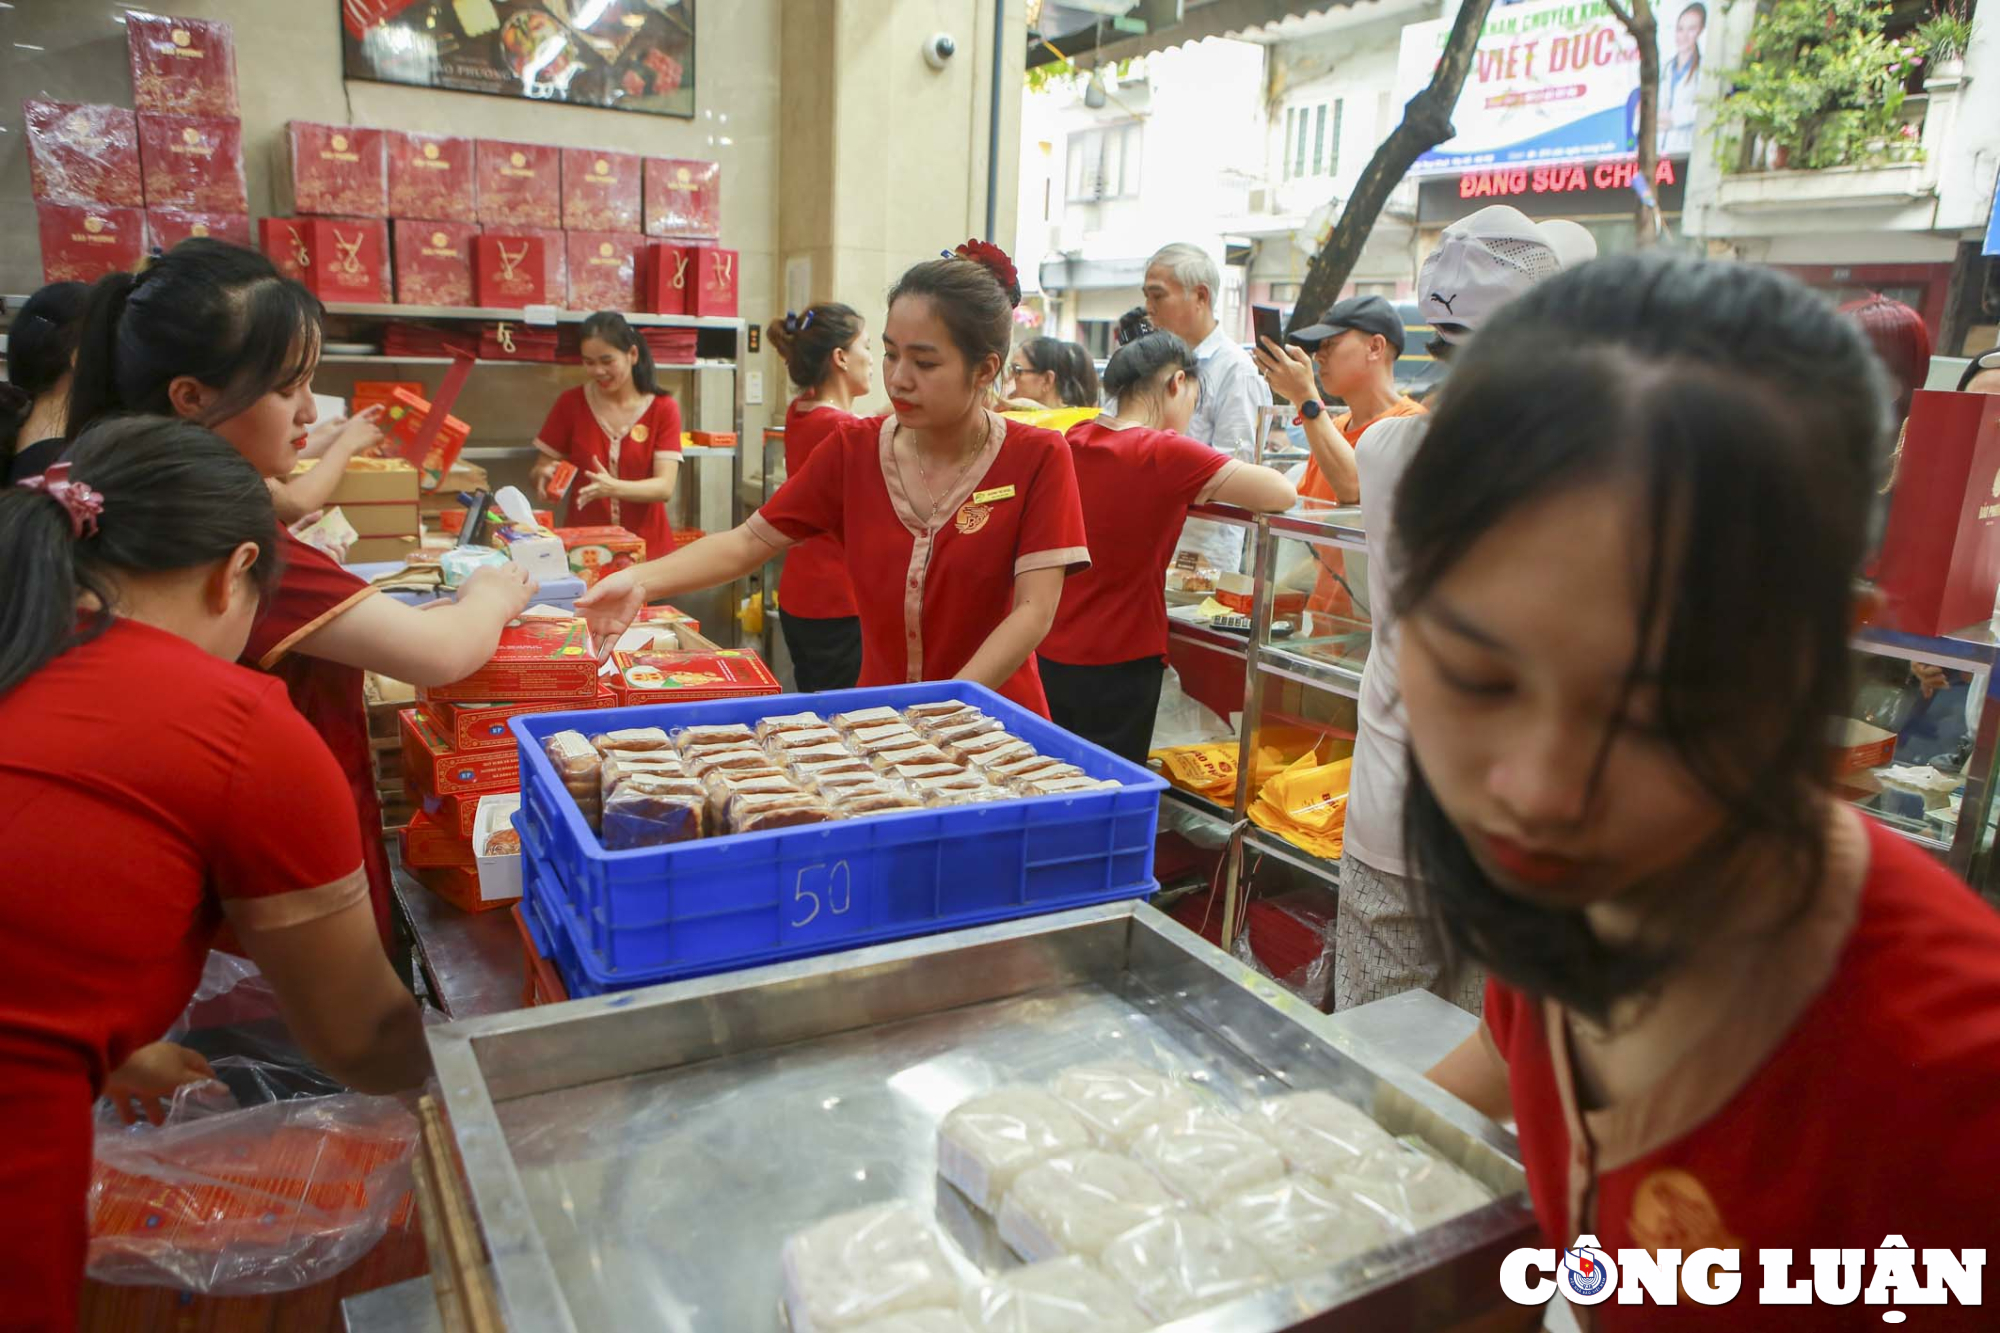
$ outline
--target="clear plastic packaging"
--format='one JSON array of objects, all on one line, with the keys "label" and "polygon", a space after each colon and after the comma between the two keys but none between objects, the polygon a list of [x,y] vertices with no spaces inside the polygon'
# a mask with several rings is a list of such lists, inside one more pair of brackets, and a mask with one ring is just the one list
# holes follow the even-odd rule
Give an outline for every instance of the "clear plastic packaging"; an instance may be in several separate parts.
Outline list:
[{"label": "clear plastic packaging", "polygon": [[744,746],[736,748],[717,747],[689,752],[686,761],[688,771],[698,777],[720,770],[775,770],[775,761],[763,750],[754,746]]},{"label": "clear plastic packaging", "polygon": [[901,716],[893,707],[881,706],[836,714],[829,719],[829,724],[837,730],[850,733],[862,728],[878,726],[901,722]]},{"label": "clear plastic packaging", "polygon": [[1101,1142],[1123,1148],[1129,1146],[1139,1133],[1156,1122],[1189,1113],[1201,1107],[1198,1098],[1170,1078],[1129,1060],[1080,1066],[1061,1071],[1051,1082],[1051,1091],[1098,1135]]},{"label": "clear plastic packaging", "polygon": [[256,1296],[296,1290],[330,1279],[368,1253],[391,1227],[405,1224],[411,1206],[409,1165],[417,1136],[417,1123],[396,1099],[347,1093],[299,1096],[295,1070],[233,1055],[212,1062],[221,1081],[188,1085],[175,1095],[162,1126],[99,1124],[88,1202],[91,1231],[86,1273],[94,1281],[126,1285],[168,1286],[205,1295]]},{"label": "clear plastic packaging", "polygon": [[651,794],[638,790],[629,782],[603,801],[601,816],[603,845],[610,851],[671,844],[699,839],[704,833],[706,803],[700,796]]},{"label": "clear plastic packaging", "polygon": [[1287,1280],[1320,1272],[1399,1237],[1405,1233],[1373,1210],[1306,1176],[1290,1175],[1232,1197],[1215,1206],[1213,1216],[1256,1249],[1277,1276]]},{"label": "clear plastic packaging", "polygon": [[1067,1258],[1032,1265],[1006,1274],[967,1294],[963,1308],[968,1321],[977,1333],[1141,1333],[1152,1326],[1120,1285],[1083,1259]]},{"label": "clear plastic packaging", "polygon": [[963,1193],[977,1207],[991,1214],[1020,1173],[1041,1161],[1090,1148],[1090,1135],[1083,1123],[1049,1093],[1030,1086],[1004,1086],[966,1101],[946,1115],[938,1128],[937,1157],[939,1174]]},{"label": "clear plastic packaging", "polygon": [[962,743],[970,741],[977,737],[993,733],[1005,734],[1003,724],[998,720],[982,714],[974,718],[962,721],[954,720],[932,728],[929,733],[931,740],[949,753]]},{"label": "clear plastic packaging", "polygon": [[914,724],[922,724],[934,719],[951,716],[966,711],[977,713],[976,709],[960,700],[941,700],[915,704],[905,709],[903,716]]},{"label": "clear plastic packaging", "polygon": [[1493,1197],[1486,1189],[1456,1167],[1426,1149],[1394,1139],[1387,1146],[1368,1153],[1355,1167],[1331,1182],[1355,1202],[1402,1231],[1417,1232],[1485,1206]]},{"label": "clear plastic packaging", "polygon": [[639,758],[607,757],[602,762],[600,773],[600,794],[609,795],[626,779],[638,776],[687,778],[685,768],[676,758],[670,757],[655,760]]},{"label": "clear plastic packaging", "polygon": [[791,1237],[780,1252],[786,1307],[793,1333],[820,1333],[857,1328],[883,1316],[929,1308],[955,1311],[962,1297],[959,1276],[935,1223],[907,1201],[866,1208],[827,1219]]},{"label": "clear plastic packaging", "polygon": [[929,779],[941,779],[962,776],[965,772],[959,766],[946,762],[940,753],[935,760],[888,764],[880,766],[881,771],[900,781],[913,782]]},{"label": "clear plastic packaging", "polygon": [[601,755],[585,736],[575,731],[563,731],[548,737],[543,748],[559,777],[568,785],[588,781],[591,786],[597,786],[601,770]]},{"label": "clear plastic packaging", "polygon": [[956,759],[966,763],[976,763],[983,756],[1025,743],[1000,727],[996,721],[995,728],[960,737],[941,743],[941,748]]},{"label": "clear plastic packaging", "polygon": [[1136,1136],[1131,1151],[1134,1158],[1154,1172],[1177,1195],[1200,1208],[1284,1175],[1285,1161],[1276,1150],[1230,1114],[1200,1107],[1156,1122]]},{"label": "clear plastic packaging", "polygon": [[853,727],[845,733],[856,749],[864,753],[882,749],[893,749],[921,742],[921,737],[908,723],[896,719],[889,722],[871,725]]},{"label": "clear plastic packaging", "polygon": [[914,709],[909,720],[917,730],[935,738],[939,732],[970,725],[994,721],[976,707],[962,703],[944,712],[925,714],[916,714]]},{"label": "clear plastic packaging", "polygon": [[732,814],[730,831],[740,833],[758,832],[833,821],[841,817],[833,808],[819,801],[804,797],[792,800],[775,797],[762,799],[767,803]]},{"label": "clear plastic packaging", "polygon": [[996,1219],[1001,1239],[1024,1260],[1034,1263],[1072,1254],[1095,1259],[1118,1235],[1178,1207],[1178,1201],[1145,1167],[1119,1154],[1090,1150],[1045,1161],[1022,1171],[1008,1191]]},{"label": "clear plastic packaging", "polygon": [[836,776],[855,776],[869,778],[879,777],[875,770],[864,761],[854,756],[844,759],[824,758],[786,765],[802,782],[809,783],[820,778]]},{"label": "clear plastic packaging", "polygon": [[996,780],[1016,781],[1030,778],[1052,770],[1067,767],[1058,759],[1037,754],[1032,754],[1013,758],[991,758],[983,767]]},{"label": "clear plastic packaging", "polygon": [[849,1333],[976,1333],[957,1310],[925,1309],[895,1314],[854,1327]]},{"label": "clear plastic packaging", "polygon": [[864,766],[857,770],[841,767],[821,767],[801,775],[800,782],[809,790],[830,797],[840,793],[882,793],[897,790],[882,777]]},{"label": "clear plastic packaging", "polygon": [[843,761],[856,758],[837,738],[831,742],[811,744],[785,750],[783,755],[788,763],[808,763],[821,760],[834,760]]},{"label": "clear plastic packaging", "polygon": [[989,771],[997,765],[1016,763],[1026,760],[1040,757],[1031,745],[1025,741],[1009,736],[992,746],[968,755],[969,761]]},{"label": "clear plastic packaging", "polygon": [[921,803],[909,795],[894,791],[850,791],[836,794],[830,799],[834,807],[843,818],[921,808]]},{"label": "clear plastic packaging", "polygon": [[1131,1293],[1143,1311],[1158,1322],[1174,1320],[1251,1293],[1275,1282],[1275,1276],[1254,1249],[1212,1218],[1197,1213],[1182,1211],[1165,1215],[1125,1233],[1106,1248],[1102,1260],[1105,1270]]},{"label": "clear plastic packaging", "polygon": [[1396,1145],[1394,1139],[1361,1109],[1330,1093],[1312,1090],[1263,1101],[1245,1122],[1283,1155],[1290,1169],[1330,1184],[1357,1167],[1367,1155]]},{"label": "clear plastic packaging", "polygon": [[631,728],[606,733],[591,738],[591,742],[601,753],[613,750],[624,750],[640,752],[665,752],[673,750],[672,742],[663,728]]},{"label": "clear plastic packaging", "polygon": [[758,740],[766,740],[776,735],[790,731],[824,729],[827,722],[818,714],[809,710],[793,714],[769,716],[759,720],[753,732]]},{"label": "clear plastic packaging", "polygon": [[754,744],[756,737],[749,726],[741,724],[697,725],[678,729],[670,733],[675,744],[684,751],[696,747],[727,743],[737,746],[748,746]]},{"label": "clear plastic packaging", "polygon": [[1037,796],[1073,794],[1120,786],[1116,781],[1094,779],[1080,773],[1061,773],[1057,770],[1046,770],[1011,784],[1022,795]]},{"label": "clear plastic packaging", "polygon": [[779,732],[767,738],[765,744],[768,749],[781,755],[794,752],[816,750],[828,752],[833,746],[845,751],[842,734],[824,726],[820,726]]}]

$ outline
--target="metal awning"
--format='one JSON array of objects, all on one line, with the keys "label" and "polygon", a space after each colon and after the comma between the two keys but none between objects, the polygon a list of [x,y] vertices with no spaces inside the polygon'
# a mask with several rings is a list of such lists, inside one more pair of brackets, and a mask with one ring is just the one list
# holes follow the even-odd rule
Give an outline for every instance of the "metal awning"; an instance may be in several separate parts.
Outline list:
[{"label": "metal awning", "polygon": [[1038,272],[1039,286],[1045,292],[1055,292],[1142,287],[1148,256],[1095,259],[1057,255],[1043,259]]},{"label": "metal awning", "polygon": [[1142,34],[1127,34],[1105,21],[1081,32],[1053,38],[1062,52],[1050,48],[1032,28],[1029,32],[1027,68],[1054,62],[1066,54],[1078,68],[1090,69],[1101,63],[1119,61],[1213,37],[1241,34],[1294,17],[1308,17],[1355,4],[1356,0],[1186,0],[1181,22]]}]

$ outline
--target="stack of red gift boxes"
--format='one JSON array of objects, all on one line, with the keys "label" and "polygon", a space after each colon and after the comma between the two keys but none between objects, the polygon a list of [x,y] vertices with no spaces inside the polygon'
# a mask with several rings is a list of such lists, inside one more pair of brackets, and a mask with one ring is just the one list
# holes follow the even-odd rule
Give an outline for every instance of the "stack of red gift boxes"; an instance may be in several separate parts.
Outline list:
[{"label": "stack of red gift boxes", "polygon": [[214,236],[249,245],[250,235],[233,38],[227,23],[166,17],[134,11],[124,15],[136,112],[121,107],[28,100],[24,109],[33,196],[37,205],[45,281],[93,281],[109,272],[136,267],[150,249],[166,249],[191,236]]},{"label": "stack of red gift boxes", "polygon": [[[279,180],[293,215],[262,221],[265,251],[325,300],[452,307],[521,308],[540,305],[734,317],[737,313],[737,253],[717,246],[720,231],[719,168],[714,163],[513,142],[291,122],[280,146]],[[552,338],[522,325],[497,324],[482,331],[482,357],[552,360],[560,356]],[[693,360],[691,346],[677,360]]]},{"label": "stack of red gift boxes", "polygon": [[421,798],[421,809],[401,832],[403,860],[425,885],[468,912],[503,906],[513,898],[487,898],[481,891],[478,856],[504,854],[509,848],[476,845],[475,833],[481,797],[519,791],[518,748],[506,722],[521,714],[611,707],[616,700],[602,682],[581,619],[526,620],[505,630],[493,659],[470,677],[448,686],[418,691],[419,704],[398,714],[405,779]]}]

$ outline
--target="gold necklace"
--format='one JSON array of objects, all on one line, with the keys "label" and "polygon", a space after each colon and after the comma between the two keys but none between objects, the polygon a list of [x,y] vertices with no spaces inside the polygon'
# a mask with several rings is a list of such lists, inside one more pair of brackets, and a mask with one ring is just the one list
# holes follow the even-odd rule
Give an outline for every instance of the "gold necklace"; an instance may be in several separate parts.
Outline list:
[{"label": "gold necklace", "polygon": [[[940,502],[929,481],[922,450],[913,443],[911,447],[918,465],[920,479],[923,483],[930,506],[926,528],[935,529]],[[947,490],[948,496],[963,478],[980,451],[979,444],[975,443],[969,451]],[[990,429],[982,418],[978,433],[983,436],[988,433]]]}]

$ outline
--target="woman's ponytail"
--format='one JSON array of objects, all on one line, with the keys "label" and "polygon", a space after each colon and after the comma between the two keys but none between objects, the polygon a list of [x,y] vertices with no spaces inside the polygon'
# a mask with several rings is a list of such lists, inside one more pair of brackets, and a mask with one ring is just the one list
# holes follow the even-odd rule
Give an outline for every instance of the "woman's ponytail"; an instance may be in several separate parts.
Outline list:
[{"label": "woman's ponytail", "polygon": [[93,423],[68,449],[59,471],[0,493],[0,666],[0,699],[58,656],[102,634],[116,616],[121,576],[169,573],[223,560],[247,542],[260,550],[251,574],[262,592],[274,588],[281,571],[278,527],[269,490],[254,466],[205,427],[165,417],[124,416]]},{"label": "woman's ponytail", "polygon": [[127,305],[139,278],[133,273],[120,271],[107,274],[92,287],[78,332],[66,420],[65,437],[73,441],[91,422],[127,408],[117,386],[117,369],[120,361],[118,343]]}]

